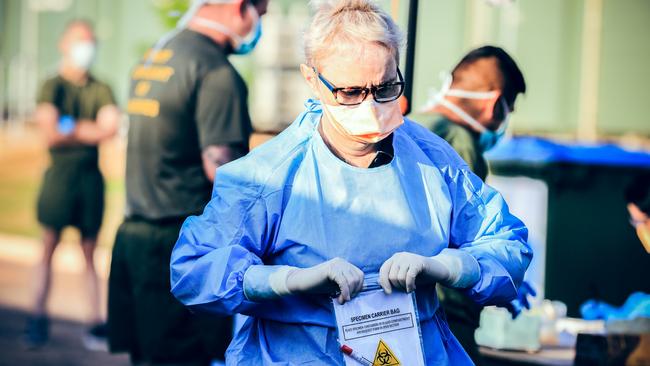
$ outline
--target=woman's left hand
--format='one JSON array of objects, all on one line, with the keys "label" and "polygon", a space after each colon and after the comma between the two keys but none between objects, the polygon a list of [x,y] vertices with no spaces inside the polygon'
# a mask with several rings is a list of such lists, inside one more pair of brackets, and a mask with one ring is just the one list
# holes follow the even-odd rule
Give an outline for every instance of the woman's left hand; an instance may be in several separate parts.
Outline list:
[{"label": "woman's left hand", "polygon": [[427,257],[408,252],[400,252],[395,254],[382,265],[379,272],[379,282],[381,286],[387,294],[392,294],[392,287],[410,292],[416,289],[416,279],[424,277],[433,283],[441,281],[449,276],[448,271],[440,262],[431,257]]}]

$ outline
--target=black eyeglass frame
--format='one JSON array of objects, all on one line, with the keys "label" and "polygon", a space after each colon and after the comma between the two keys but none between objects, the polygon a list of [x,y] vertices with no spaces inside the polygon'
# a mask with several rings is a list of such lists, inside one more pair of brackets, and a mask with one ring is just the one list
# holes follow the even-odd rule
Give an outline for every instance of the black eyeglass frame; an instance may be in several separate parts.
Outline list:
[{"label": "black eyeglass frame", "polygon": [[[313,70],[317,75],[319,79],[332,93],[334,98],[339,105],[352,106],[358,105],[365,101],[368,95],[372,94],[374,100],[378,103],[388,103],[397,100],[404,93],[405,87],[405,83],[399,67],[397,69],[398,81],[385,83],[378,85],[372,85],[369,87],[337,87],[323,76],[314,66]],[[363,96],[359,102],[353,103],[341,103],[338,99],[338,92],[344,90],[357,90],[363,92]],[[377,90],[381,87],[398,86],[400,87],[400,91],[396,96],[386,100],[378,100],[376,94]]]}]

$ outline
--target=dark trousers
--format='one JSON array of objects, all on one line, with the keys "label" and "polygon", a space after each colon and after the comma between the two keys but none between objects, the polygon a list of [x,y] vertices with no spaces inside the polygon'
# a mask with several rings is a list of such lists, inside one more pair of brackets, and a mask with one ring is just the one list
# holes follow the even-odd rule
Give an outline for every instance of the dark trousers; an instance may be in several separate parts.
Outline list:
[{"label": "dark trousers", "polygon": [[476,366],[480,366],[484,363],[479,352],[478,346],[474,338],[474,334],[479,325],[479,319],[482,308],[458,290],[444,287],[439,285],[437,291],[442,309],[445,311],[449,327],[452,332]]},{"label": "dark trousers", "polygon": [[183,220],[168,220],[164,222],[152,222],[144,220],[127,219],[118,230],[113,251],[109,284],[108,325],[109,345],[112,352],[129,352],[134,363],[157,364],[208,365],[211,359],[224,359],[224,353],[231,339],[232,319],[190,313],[186,307],[173,297],[170,291],[170,257]]}]

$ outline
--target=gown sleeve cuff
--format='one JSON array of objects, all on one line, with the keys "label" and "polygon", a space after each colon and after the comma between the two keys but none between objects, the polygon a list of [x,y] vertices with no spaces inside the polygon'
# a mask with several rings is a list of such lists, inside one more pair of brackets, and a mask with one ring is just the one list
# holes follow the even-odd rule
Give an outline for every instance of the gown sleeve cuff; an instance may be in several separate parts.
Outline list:
[{"label": "gown sleeve cuff", "polygon": [[244,294],[249,301],[257,301],[274,299],[291,294],[286,285],[287,276],[296,268],[289,266],[265,265],[253,265],[248,268],[244,275],[243,286]]},{"label": "gown sleeve cuff", "polygon": [[464,289],[472,286],[479,281],[481,272],[478,261],[470,254],[462,250],[449,248],[445,248],[437,255],[431,258],[438,262],[447,269],[449,276],[448,283],[444,284],[450,287]]}]

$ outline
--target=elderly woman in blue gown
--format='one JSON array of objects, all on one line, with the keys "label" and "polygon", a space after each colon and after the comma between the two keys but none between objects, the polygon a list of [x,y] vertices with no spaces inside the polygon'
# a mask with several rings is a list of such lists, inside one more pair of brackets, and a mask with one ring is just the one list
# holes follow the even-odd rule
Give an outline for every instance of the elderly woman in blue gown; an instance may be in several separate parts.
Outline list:
[{"label": "elderly woman in blue gown", "polygon": [[330,294],[335,291],[341,304],[362,291],[364,276],[377,274],[383,291],[415,291],[426,365],[469,365],[473,364],[451,333],[439,308],[435,283],[461,289],[479,304],[503,304],[514,298],[532,256],[525,226],[510,213],[502,197],[474,175],[448,144],[411,120],[402,117],[397,101],[405,87],[398,65],[402,34],[390,17],[371,0],[321,0],[305,38],[306,61],[300,71],[318,99],[307,101],[304,112],[280,135],[240,159],[218,168],[212,198],[201,215],[186,219],[171,258],[171,292],[187,306],[198,311],[227,315],[239,313],[251,316],[235,335],[226,355],[227,365],[344,365],[339,347]]}]

